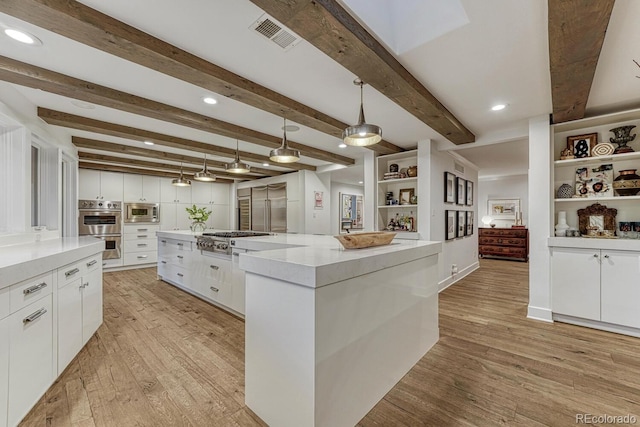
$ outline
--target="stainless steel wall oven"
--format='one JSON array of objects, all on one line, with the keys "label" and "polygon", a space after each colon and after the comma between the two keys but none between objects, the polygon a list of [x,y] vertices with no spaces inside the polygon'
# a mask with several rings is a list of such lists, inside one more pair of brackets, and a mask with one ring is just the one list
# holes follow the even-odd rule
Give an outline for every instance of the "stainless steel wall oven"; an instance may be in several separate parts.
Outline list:
[{"label": "stainless steel wall oven", "polygon": [[116,201],[80,200],[78,205],[79,209],[78,234],[95,236],[105,241],[105,250],[103,253],[103,259],[119,259],[121,255],[122,215],[122,202]]}]

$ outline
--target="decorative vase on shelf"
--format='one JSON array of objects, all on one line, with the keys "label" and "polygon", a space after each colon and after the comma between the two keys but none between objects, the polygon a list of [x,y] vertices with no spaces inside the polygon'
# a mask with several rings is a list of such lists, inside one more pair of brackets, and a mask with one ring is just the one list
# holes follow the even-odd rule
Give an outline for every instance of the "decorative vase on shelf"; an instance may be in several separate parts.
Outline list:
[{"label": "decorative vase on shelf", "polygon": [[204,232],[206,229],[206,223],[202,221],[193,221],[191,225],[190,226],[191,231],[194,232]]},{"label": "decorative vase on shelf", "polygon": [[555,235],[558,237],[565,237],[566,235],[566,231],[570,228],[566,220],[566,212],[564,211],[559,211],[558,214],[558,223],[555,227]]},{"label": "decorative vase on shelf", "polygon": [[617,145],[619,146],[615,149],[614,154],[619,154],[624,153],[635,152],[632,148],[627,146],[627,143],[632,141],[636,138],[636,134],[630,135],[631,130],[637,126],[634,125],[628,125],[610,129],[610,132],[614,133],[615,137],[609,139],[611,143],[619,144]]},{"label": "decorative vase on shelf", "polygon": [[408,177],[417,177],[417,166],[411,166],[407,168],[407,172],[406,172]]},{"label": "decorative vase on shelf", "polygon": [[637,169],[619,170],[620,175],[614,180],[613,184],[613,188],[616,193],[620,196],[633,196],[637,194],[640,190],[640,177],[636,173]]},{"label": "decorative vase on shelf", "polygon": [[564,183],[558,188],[557,193],[557,198],[572,198],[572,197],[574,193],[574,188],[571,184]]}]

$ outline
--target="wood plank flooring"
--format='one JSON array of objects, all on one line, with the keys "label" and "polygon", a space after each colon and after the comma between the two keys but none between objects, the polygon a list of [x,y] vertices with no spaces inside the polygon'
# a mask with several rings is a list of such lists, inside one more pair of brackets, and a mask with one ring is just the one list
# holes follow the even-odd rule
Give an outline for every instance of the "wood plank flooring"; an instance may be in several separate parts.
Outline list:
[{"label": "wood plank flooring", "polygon": [[[360,426],[490,426],[496,425],[565,426],[576,424],[576,414],[611,415],[635,414],[640,424],[640,339],[560,323],[550,324],[526,319],[528,292],[528,263],[481,259],[481,268],[440,294],[440,341],[360,422]],[[244,404],[244,322],[171,286],[156,280],[154,268],[108,273],[104,275],[105,323],[21,424],[28,426],[265,426]]]}]

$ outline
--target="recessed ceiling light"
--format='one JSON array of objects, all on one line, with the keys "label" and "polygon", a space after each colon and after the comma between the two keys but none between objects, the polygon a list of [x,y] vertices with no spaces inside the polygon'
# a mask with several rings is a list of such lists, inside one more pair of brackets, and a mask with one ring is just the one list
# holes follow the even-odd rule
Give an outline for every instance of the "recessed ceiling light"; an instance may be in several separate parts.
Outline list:
[{"label": "recessed ceiling light", "polygon": [[363,184],[363,181],[359,181],[358,184]]},{"label": "recessed ceiling light", "polygon": [[154,145],[154,142],[150,141],[144,141],[144,144],[147,145],[151,146]]},{"label": "recessed ceiling light", "polygon": [[266,167],[270,166],[270,164],[265,162],[265,163],[262,164],[262,166]]},{"label": "recessed ceiling light", "polygon": [[210,105],[214,105],[217,104],[217,100],[215,98],[208,96],[203,98],[203,102]]},{"label": "recessed ceiling light", "polygon": [[492,107],[491,108],[492,111],[498,111],[502,110],[506,108],[506,104],[497,104]]},{"label": "recessed ceiling light", "polygon": [[77,100],[72,100],[71,102],[74,106],[85,109],[95,109],[95,105],[85,102]]},{"label": "recessed ceiling light", "polygon": [[342,143],[337,146],[340,148],[346,148],[347,146],[346,144]]},{"label": "recessed ceiling light", "polygon": [[19,42],[30,45],[42,45],[42,41],[35,36],[26,32],[10,28],[6,28],[4,31],[5,34],[11,38]]}]

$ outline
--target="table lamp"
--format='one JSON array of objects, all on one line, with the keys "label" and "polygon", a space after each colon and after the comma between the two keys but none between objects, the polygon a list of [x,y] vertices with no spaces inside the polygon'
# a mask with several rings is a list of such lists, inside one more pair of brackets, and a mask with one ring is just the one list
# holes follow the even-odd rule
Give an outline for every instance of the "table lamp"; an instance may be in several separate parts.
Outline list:
[{"label": "table lamp", "polygon": [[482,222],[485,226],[486,227],[488,226],[495,227],[495,224],[491,224],[493,220],[492,216],[486,215],[484,216],[483,216],[481,220]]}]

